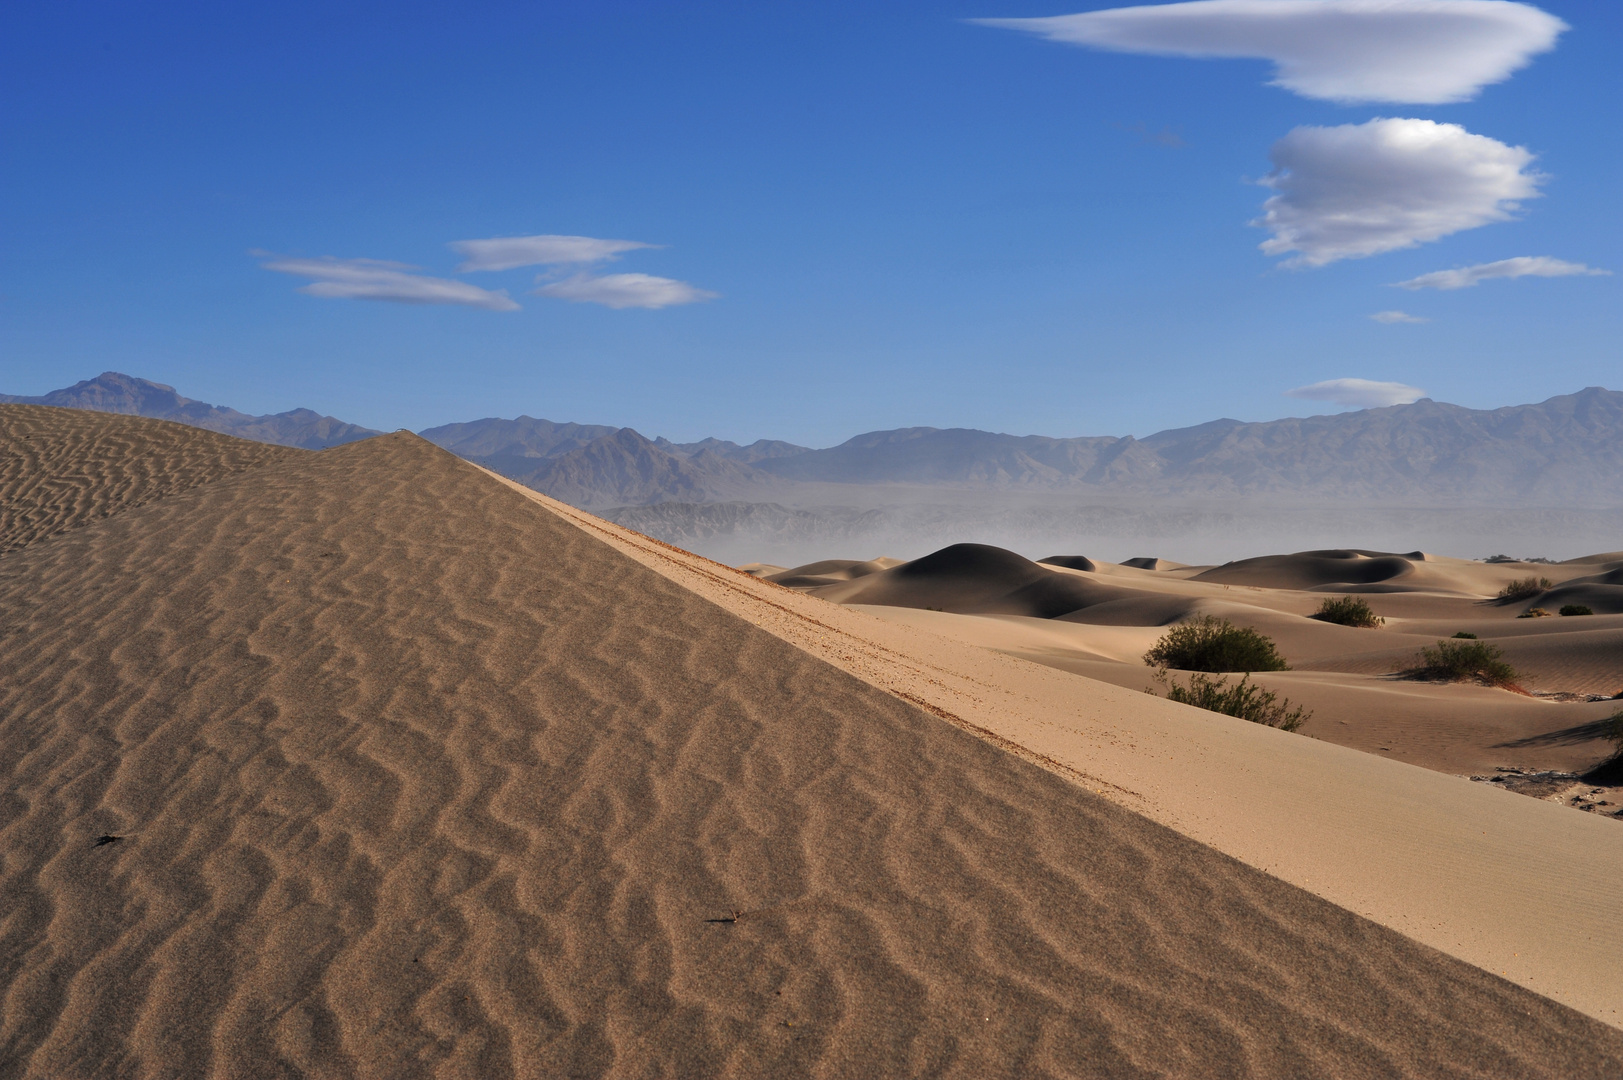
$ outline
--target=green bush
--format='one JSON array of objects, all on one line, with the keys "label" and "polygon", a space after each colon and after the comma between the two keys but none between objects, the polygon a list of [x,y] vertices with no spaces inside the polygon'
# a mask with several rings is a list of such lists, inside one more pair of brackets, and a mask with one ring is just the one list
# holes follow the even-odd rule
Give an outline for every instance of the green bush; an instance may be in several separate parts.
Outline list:
[{"label": "green bush", "polygon": [[1459,631],[1454,634],[1452,638],[1459,639],[1468,639],[1473,640],[1477,639],[1478,635],[1465,631]]},{"label": "green bush", "polygon": [[1326,598],[1319,609],[1312,617],[1323,621],[1345,626],[1361,628],[1376,628],[1384,623],[1384,619],[1376,615],[1368,603],[1362,597],[1344,596],[1337,598]]},{"label": "green bush", "polygon": [[1503,601],[1510,602],[1529,598],[1551,588],[1552,584],[1549,579],[1541,577],[1531,577],[1512,581],[1499,591],[1497,598]]},{"label": "green bush", "polygon": [[1235,626],[1226,619],[1205,616],[1195,621],[1174,626],[1144,655],[1145,664],[1153,667],[1213,673],[1290,670],[1278,653],[1272,640],[1253,629]]},{"label": "green bush", "polygon": [[[1292,710],[1288,699],[1279,702],[1277,693],[1248,682],[1249,674],[1243,675],[1239,683],[1230,686],[1226,678],[1213,678],[1203,673],[1194,673],[1187,688],[1172,682],[1166,695],[1171,700],[1287,731],[1296,731],[1312,714],[1300,707]],[[1166,680],[1165,670],[1157,674],[1158,679]]]},{"label": "green bush", "polygon": [[1585,605],[1570,604],[1562,606],[1559,610],[1559,615],[1564,616],[1588,616],[1594,614],[1593,610]]},{"label": "green bush", "polygon": [[1491,644],[1475,640],[1440,640],[1435,648],[1423,647],[1416,664],[1403,672],[1412,677],[1458,681],[1475,678],[1494,686],[1509,687],[1515,684],[1518,676],[1514,669],[1501,659],[1501,650]]}]

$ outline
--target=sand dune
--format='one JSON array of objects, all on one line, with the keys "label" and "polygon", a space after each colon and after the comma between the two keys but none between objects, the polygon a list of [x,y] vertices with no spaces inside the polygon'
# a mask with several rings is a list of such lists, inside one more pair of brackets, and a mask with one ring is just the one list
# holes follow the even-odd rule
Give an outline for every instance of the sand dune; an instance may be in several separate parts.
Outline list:
[{"label": "sand dune", "polygon": [[0,494],[0,553],[20,548],[40,538],[81,526],[151,500],[270,463],[288,460],[300,451],[230,437],[175,423],[128,416],[92,415],[80,410],[32,405],[0,405]]},{"label": "sand dune", "polygon": [[[1609,614],[1611,589],[1623,595],[1623,565],[1610,553],[1558,564],[1482,563],[1415,552],[1399,554],[1347,549],[1258,557],[1220,566],[1153,569],[1074,556],[1033,565],[998,549],[980,549],[975,560],[955,559],[951,575],[934,570],[957,546],[849,587],[808,589],[814,595],[861,607],[877,617],[924,625],[897,609],[923,609],[981,617],[977,622],[937,621],[929,625],[951,637],[1119,686],[1143,690],[1151,681],[1141,657],[1168,624],[1210,614],[1272,637],[1296,672],[1261,679],[1314,713],[1303,732],[1358,749],[1389,754],[1428,768],[1468,775],[1515,767],[1584,772],[1612,751],[1594,722],[1617,705],[1535,699],[1498,689],[1407,682],[1394,676],[1417,663],[1421,649],[1465,631],[1499,648],[1526,689],[1550,696],[1623,694],[1623,616]],[[1386,622],[1376,629],[1346,627],[1313,618],[1328,593],[1360,594]],[[1555,587],[1517,602],[1496,598],[1505,584],[1530,577],[1551,579]],[[1591,603],[1595,616],[1518,619],[1531,606],[1559,611],[1559,603]],[[1616,808],[1623,800],[1623,787],[1607,782],[1600,801]],[[1588,736],[1549,743],[1551,734],[1570,729]],[[887,581],[906,582],[907,588],[879,587]]]},{"label": "sand dune", "polygon": [[1303,589],[1382,583],[1413,576],[1416,562],[1425,561],[1421,552],[1402,555],[1353,550],[1325,550],[1282,556],[1266,556],[1238,561],[1200,573],[1193,580],[1274,588]]},{"label": "sand dune", "polygon": [[828,560],[790,569],[779,569],[774,573],[763,574],[766,580],[792,588],[810,588],[850,581],[883,571],[900,564],[901,560],[883,557],[865,561],[847,560]]},{"label": "sand dune", "polygon": [[[868,574],[850,582],[842,582],[813,587],[813,595],[839,603],[916,607],[974,614],[1002,614],[1054,618],[1118,600],[1138,598],[1131,591],[1078,574],[1059,574],[1003,549],[977,544],[957,544],[916,560]],[[771,579],[791,587],[799,571]]]},{"label": "sand dune", "polygon": [[[1376,925],[1125,810],[812,657],[641,566],[516,490],[414,437],[402,434],[285,458],[175,492],[0,556],[0,757],[6,776],[0,822],[0,1076],[1259,1076],[1616,1075],[1623,1066],[1623,1033]],[[130,441],[127,472],[153,466],[129,428],[108,427]]]}]

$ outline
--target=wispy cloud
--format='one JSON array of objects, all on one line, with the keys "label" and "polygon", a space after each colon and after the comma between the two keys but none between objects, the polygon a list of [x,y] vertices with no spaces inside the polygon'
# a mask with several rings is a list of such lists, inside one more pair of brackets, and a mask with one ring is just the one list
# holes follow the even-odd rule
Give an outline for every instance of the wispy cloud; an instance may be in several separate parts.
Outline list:
[{"label": "wispy cloud", "polygon": [[1453,290],[1474,287],[1482,281],[1499,278],[1511,279],[1523,277],[1609,276],[1611,271],[1545,256],[1523,256],[1460,268],[1429,273],[1405,281],[1394,283],[1398,287],[1413,290],[1426,289]]},{"label": "wispy cloud", "polygon": [[298,291],[317,297],[372,300],[411,304],[442,304],[468,306],[500,311],[518,310],[519,306],[503,291],[485,290],[463,282],[426,276],[411,272],[417,268],[408,264],[363,258],[345,259],[331,257],[309,258],[273,257],[262,265],[269,270],[312,279]]},{"label": "wispy cloud", "polygon": [[1358,258],[1415,246],[1463,230],[1512,219],[1521,199],[1536,197],[1544,176],[1530,169],[1533,153],[1466,130],[1462,126],[1423,119],[1381,119],[1358,125],[1296,128],[1275,144],[1270,153],[1276,169],[1262,182],[1277,193],[1264,203],[1264,214],[1256,223],[1275,234],[1259,247],[1269,255],[1300,252],[1287,266],[1321,266],[1344,258]]},{"label": "wispy cloud", "polygon": [[637,273],[628,273],[594,276],[583,273],[543,285],[534,290],[536,294],[576,302],[597,303],[614,309],[637,308],[655,309],[717,299],[719,294],[701,289],[683,281]]},{"label": "wispy cloud", "polygon": [[1387,310],[1374,313],[1369,316],[1371,320],[1384,324],[1421,324],[1429,322],[1429,318],[1418,316],[1399,310]]},{"label": "wispy cloud", "polygon": [[658,247],[656,245],[634,241],[563,235],[536,235],[455,241],[448,244],[451,249],[464,257],[464,261],[458,268],[459,272],[496,271],[532,265],[588,264],[612,259],[624,252]]},{"label": "wispy cloud", "polygon": [[1324,381],[1285,391],[1285,396],[1316,401],[1324,401],[1352,408],[1370,408],[1412,403],[1426,396],[1426,392],[1419,388],[1400,383],[1376,381],[1354,378],[1345,378]]},{"label": "wispy cloud", "polygon": [[1250,58],[1270,60],[1277,66],[1273,84],[1310,98],[1338,101],[1437,104],[1470,100],[1485,86],[1502,81],[1551,47],[1568,24],[1534,6],[1502,0],[1197,0],[1190,2],[1120,8],[1044,18],[978,19],[978,24],[1033,32],[1055,41],[1122,52],[1202,58]]}]

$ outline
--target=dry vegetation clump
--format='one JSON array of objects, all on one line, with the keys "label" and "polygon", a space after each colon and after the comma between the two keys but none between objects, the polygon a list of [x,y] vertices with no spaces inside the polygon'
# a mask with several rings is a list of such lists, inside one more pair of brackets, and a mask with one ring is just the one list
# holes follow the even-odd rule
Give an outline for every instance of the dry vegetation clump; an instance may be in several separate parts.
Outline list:
[{"label": "dry vegetation clump", "polygon": [[1376,628],[1384,624],[1384,619],[1374,613],[1367,601],[1360,597],[1345,596],[1333,598],[1326,598],[1317,612],[1311,617],[1326,622],[1357,628]]},{"label": "dry vegetation clump", "polygon": [[1465,631],[1460,631],[1451,636],[1456,639],[1465,639],[1476,640],[1478,636],[1474,633]]},{"label": "dry vegetation clump", "polygon": [[1552,584],[1548,578],[1540,577],[1529,577],[1524,579],[1519,579],[1511,582],[1502,588],[1497,595],[1497,599],[1506,602],[1511,602],[1529,598],[1551,588]]},{"label": "dry vegetation clump", "polygon": [[1208,673],[1274,671],[1290,670],[1288,664],[1278,654],[1273,640],[1251,628],[1235,626],[1226,619],[1206,615],[1197,620],[1172,627],[1143,657],[1148,666]]},{"label": "dry vegetation clump", "polygon": [[[1300,706],[1292,710],[1288,699],[1278,700],[1278,693],[1250,683],[1248,673],[1236,684],[1229,686],[1227,678],[1215,678],[1199,672],[1191,675],[1187,688],[1172,681],[1165,696],[1170,700],[1291,732],[1296,731],[1312,714]],[[1167,670],[1161,669],[1154,677],[1165,685],[1169,680]]]},{"label": "dry vegetation clump", "polygon": [[1486,642],[1472,640],[1439,640],[1436,647],[1423,647],[1415,665],[1401,672],[1409,677],[1447,681],[1478,680],[1488,685],[1511,689],[1520,689],[1516,685],[1519,674],[1503,659],[1499,648]]},{"label": "dry vegetation clump", "polygon": [[1574,604],[1569,604],[1561,607],[1559,610],[1559,616],[1589,616],[1594,614],[1593,610],[1586,605]]},{"label": "dry vegetation clump", "polygon": [[1585,776],[1586,780],[1599,783],[1617,783],[1623,780],[1623,709],[1622,708],[1601,724],[1601,737],[1612,743],[1614,748],[1613,753],[1590,770]]},{"label": "dry vegetation clump", "polygon": [[1552,617],[1552,613],[1542,608],[1534,607],[1523,612],[1517,616],[1518,619],[1533,618]]}]

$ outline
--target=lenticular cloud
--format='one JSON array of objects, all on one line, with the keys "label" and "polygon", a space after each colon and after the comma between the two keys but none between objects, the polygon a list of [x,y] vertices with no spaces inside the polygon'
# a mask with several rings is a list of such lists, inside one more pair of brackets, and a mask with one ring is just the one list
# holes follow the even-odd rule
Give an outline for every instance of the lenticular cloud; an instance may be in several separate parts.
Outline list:
[{"label": "lenticular cloud", "polygon": [[1610,276],[1610,271],[1545,256],[1523,256],[1493,262],[1429,273],[1395,284],[1399,287],[1412,290],[1425,289],[1452,290],[1474,287],[1485,280],[1529,277]]},{"label": "lenticular cloud", "polygon": [[539,235],[455,241],[448,245],[466,260],[458,268],[459,272],[496,271],[532,265],[581,264],[610,260],[627,251],[652,248],[657,245],[640,242],[579,236],[546,234]]},{"label": "lenticular cloud", "polygon": [[563,280],[545,284],[533,291],[537,294],[579,303],[594,303],[616,309],[635,308],[656,309],[705,301],[718,298],[719,294],[698,288],[686,282],[639,273],[622,273],[598,276],[577,274]]},{"label": "lenticular cloud", "polygon": [[1286,396],[1315,401],[1325,401],[1351,408],[1375,408],[1412,403],[1424,397],[1426,392],[1419,388],[1396,382],[1375,381],[1357,378],[1344,378],[1324,381],[1285,391]]},{"label": "lenticular cloud", "polygon": [[1533,153],[1465,130],[1462,126],[1419,119],[1376,119],[1360,125],[1295,128],[1270,151],[1276,168],[1263,183],[1277,193],[1264,203],[1264,215],[1254,223],[1274,233],[1260,248],[1269,255],[1300,253],[1286,265],[1321,266],[1344,258],[1358,258],[1415,246],[1460,231],[1513,218],[1520,200],[1537,196],[1542,175],[1530,170]]},{"label": "lenticular cloud", "polygon": [[502,290],[485,290],[463,282],[426,276],[411,272],[417,268],[407,264],[371,259],[315,258],[274,258],[262,264],[266,269],[312,279],[298,291],[314,296],[332,299],[359,299],[423,305],[461,305],[500,311],[518,310],[519,306]]},{"label": "lenticular cloud", "polygon": [[1198,0],[1192,2],[1122,8],[1043,18],[973,20],[980,24],[1034,32],[1056,41],[1123,52],[1203,58],[1251,58],[1271,60],[1277,68],[1272,83],[1306,97],[1343,102],[1438,104],[1470,100],[1485,86],[1503,81],[1551,47],[1568,24],[1534,6],[1503,0]]}]

